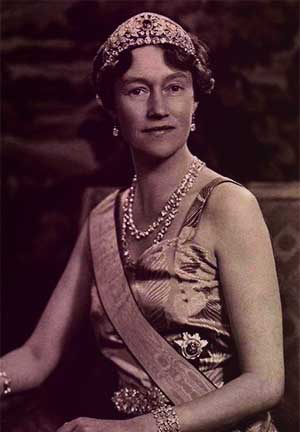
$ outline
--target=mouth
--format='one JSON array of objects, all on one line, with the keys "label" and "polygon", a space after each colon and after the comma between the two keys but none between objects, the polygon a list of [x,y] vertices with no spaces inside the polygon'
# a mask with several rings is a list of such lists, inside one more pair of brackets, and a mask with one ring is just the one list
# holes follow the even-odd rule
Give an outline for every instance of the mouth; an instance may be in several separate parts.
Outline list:
[{"label": "mouth", "polygon": [[175,129],[175,127],[174,126],[170,126],[166,125],[167,126],[161,126],[157,127],[147,128],[143,129],[142,132],[145,133],[157,135],[161,135],[169,132]]}]

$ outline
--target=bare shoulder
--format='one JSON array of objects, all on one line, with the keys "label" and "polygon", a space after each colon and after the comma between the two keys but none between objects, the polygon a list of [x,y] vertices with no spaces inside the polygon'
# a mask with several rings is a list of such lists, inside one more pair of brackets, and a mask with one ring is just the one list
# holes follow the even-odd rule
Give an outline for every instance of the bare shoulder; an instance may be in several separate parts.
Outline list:
[{"label": "bare shoulder", "polygon": [[224,182],[216,186],[213,190],[208,200],[207,200],[205,212],[210,215],[209,217],[221,222],[228,217],[237,217],[239,214],[244,215],[250,212],[259,212],[259,207],[256,198],[251,191],[250,191],[245,187],[237,183],[232,179],[225,177],[214,171],[206,167],[204,174],[203,184],[208,184],[217,178],[223,178]]},{"label": "bare shoulder", "polygon": [[258,202],[254,194],[245,187],[236,183],[227,180],[226,182],[219,184],[212,192],[207,204],[207,210],[216,220],[221,222],[229,217],[238,218],[239,216],[243,217],[260,213]]},{"label": "bare shoulder", "polygon": [[[231,181],[225,181],[214,188],[206,204],[203,218],[210,230],[216,251],[221,243],[226,243],[231,245],[235,242],[240,244],[245,241],[250,242],[251,238],[257,240],[268,236],[266,226],[257,200],[253,193],[243,186]],[[223,180],[231,180],[225,178]]]},{"label": "bare shoulder", "polygon": [[109,193],[105,196],[101,196],[101,199],[91,211],[91,215],[94,217],[100,217],[114,206],[116,198],[120,190],[116,189]]}]

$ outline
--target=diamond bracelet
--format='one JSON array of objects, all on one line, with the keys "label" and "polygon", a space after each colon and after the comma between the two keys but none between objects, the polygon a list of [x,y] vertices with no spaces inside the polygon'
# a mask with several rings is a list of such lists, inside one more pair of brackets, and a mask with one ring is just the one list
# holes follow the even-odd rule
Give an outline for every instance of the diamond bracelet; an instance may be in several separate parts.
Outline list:
[{"label": "diamond bracelet", "polygon": [[10,379],[5,371],[0,371],[0,378],[4,379],[3,380],[3,388],[1,396],[5,396],[9,395],[12,391],[11,384],[11,379]]},{"label": "diamond bracelet", "polygon": [[167,406],[165,407],[161,407],[151,412],[155,419],[157,427],[157,431],[160,432],[180,432],[180,429],[179,420],[177,416],[175,408],[172,406]]}]

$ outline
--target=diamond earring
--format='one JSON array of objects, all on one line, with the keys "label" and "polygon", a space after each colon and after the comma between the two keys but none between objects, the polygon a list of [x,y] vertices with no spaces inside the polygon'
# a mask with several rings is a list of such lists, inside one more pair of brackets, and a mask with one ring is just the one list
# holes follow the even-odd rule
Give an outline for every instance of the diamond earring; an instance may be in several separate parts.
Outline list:
[{"label": "diamond earring", "polygon": [[190,127],[190,131],[193,132],[196,130],[195,115],[195,113],[193,113],[192,118],[192,122]]},{"label": "diamond earring", "polygon": [[114,137],[117,137],[119,134],[119,130],[117,126],[115,124],[113,127],[113,132],[112,133]]}]

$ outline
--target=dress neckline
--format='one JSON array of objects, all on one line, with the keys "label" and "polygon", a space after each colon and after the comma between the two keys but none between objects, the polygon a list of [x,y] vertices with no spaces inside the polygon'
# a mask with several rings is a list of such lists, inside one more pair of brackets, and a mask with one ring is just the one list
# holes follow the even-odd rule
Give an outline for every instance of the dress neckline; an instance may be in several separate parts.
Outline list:
[{"label": "dress neckline", "polygon": [[[228,182],[242,186],[241,184],[229,178],[221,176],[216,176],[199,190],[189,207],[187,212],[178,232],[177,237],[169,238],[164,239],[157,244],[153,244],[146,248],[138,258],[137,260],[131,260],[132,269],[136,267],[141,259],[151,251],[151,252],[156,249],[161,250],[165,247],[177,243],[180,239],[184,228],[187,226],[195,227],[195,224],[199,224],[206,202],[214,188],[220,184]],[[114,210],[115,225],[116,233],[119,249],[119,254],[124,267],[125,269],[127,266],[122,252],[121,235],[121,195],[127,190],[123,188],[118,190],[115,197]],[[207,256],[214,258],[210,262],[214,267],[216,264],[216,260],[214,254],[208,248],[198,243],[196,245],[205,252]]]},{"label": "dress neckline", "polygon": [[[181,235],[183,230],[188,224],[189,219],[195,206],[199,205],[198,202],[203,190],[208,185],[204,185],[197,193],[195,197],[192,201],[190,205],[182,223],[179,229],[178,234],[176,237],[162,239],[159,243],[153,244],[144,249],[144,250],[136,260],[130,259],[130,267],[135,268],[142,259],[147,255],[154,250],[162,251],[165,247],[170,246],[177,243]],[[127,189],[120,189],[117,193],[115,200],[115,223],[118,243],[119,249],[119,254],[124,267],[127,267],[122,251],[121,234],[121,225],[122,227],[121,217],[123,209],[122,208],[122,194],[126,193]],[[201,248],[211,255],[210,251],[206,248],[199,245]]]}]

